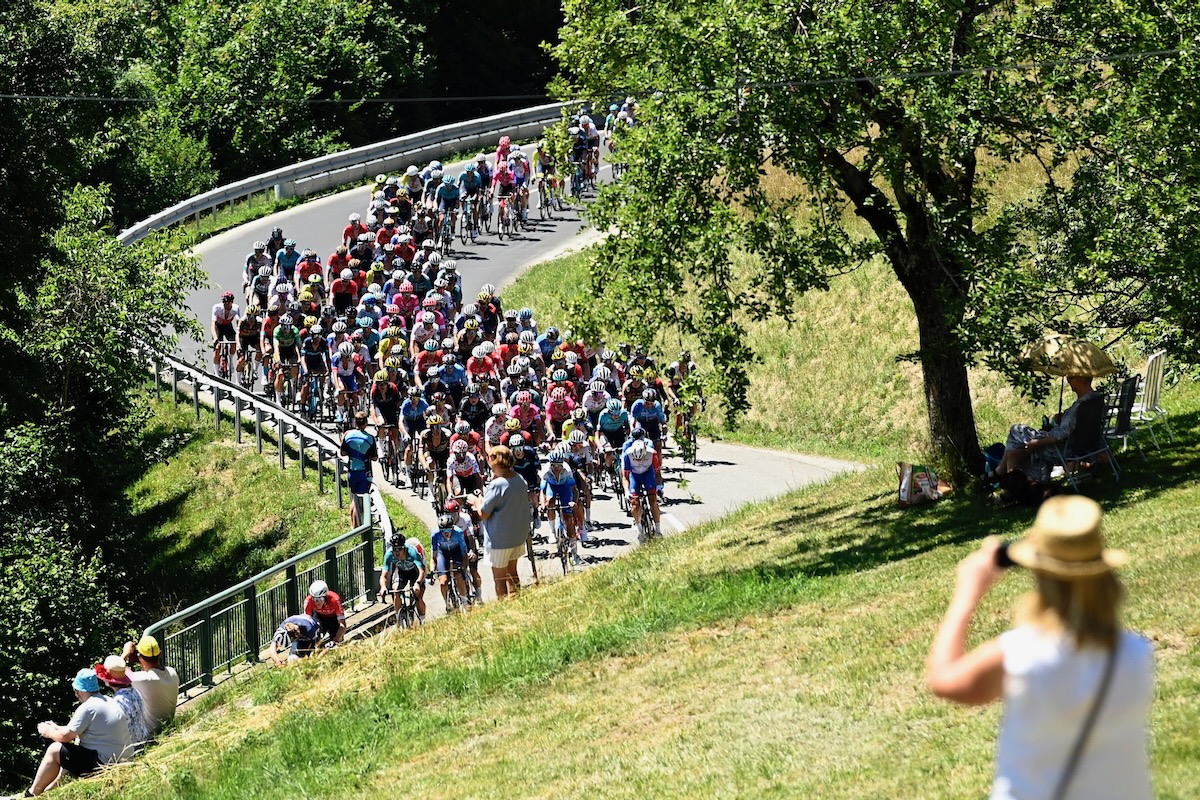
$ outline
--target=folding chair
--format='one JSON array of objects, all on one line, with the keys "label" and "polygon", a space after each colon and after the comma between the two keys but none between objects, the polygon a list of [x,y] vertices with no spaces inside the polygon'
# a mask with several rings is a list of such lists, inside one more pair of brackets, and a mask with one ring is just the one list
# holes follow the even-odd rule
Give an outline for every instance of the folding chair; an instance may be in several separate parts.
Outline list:
[{"label": "folding chair", "polygon": [[1127,449],[1129,440],[1133,441],[1143,461],[1147,460],[1144,452],[1137,438],[1139,428],[1133,424],[1132,413],[1138,394],[1141,378],[1136,374],[1121,382],[1115,395],[1110,395],[1108,401],[1110,412],[1104,436],[1110,441],[1121,439],[1123,452]]},{"label": "folding chair", "polygon": [[1132,421],[1136,423],[1144,423],[1156,447],[1161,448],[1153,429],[1154,424],[1161,421],[1166,429],[1170,442],[1174,442],[1173,432],[1167,420],[1168,412],[1159,405],[1165,365],[1165,349],[1152,354],[1147,362],[1142,393],[1132,408]]},{"label": "folding chair", "polygon": [[1081,404],[1077,412],[1074,428],[1064,443],[1054,445],[1054,449],[1065,476],[1074,490],[1079,491],[1078,481],[1082,474],[1086,474],[1100,458],[1104,458],[1112,469],[1115,480],[1120,481],[1120,470],[1105,434],[1110,412],[1103,395],[1096,393]]}]

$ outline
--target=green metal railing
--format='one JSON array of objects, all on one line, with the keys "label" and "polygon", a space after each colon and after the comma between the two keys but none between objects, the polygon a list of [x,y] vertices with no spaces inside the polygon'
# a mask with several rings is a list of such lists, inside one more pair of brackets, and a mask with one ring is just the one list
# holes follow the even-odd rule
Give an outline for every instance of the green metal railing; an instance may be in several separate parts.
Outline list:
[{"label": "green metal railing", "polygon": [[205,600],[149,626],[145,632],[159,639],[165,661],[179,672],[181,693],[197,687],[215,685],[218,674],[231,674],[238,664],[257,662],[263,649],[270,644],[275,629],[286,616],[301,613],[308,587],[316,578],[325,580],[348,608],[362,601],[376,601],[375,548],[376,537],[368,502],[363,496],[353,496],[365,523],[342,535],[291,558]]}]

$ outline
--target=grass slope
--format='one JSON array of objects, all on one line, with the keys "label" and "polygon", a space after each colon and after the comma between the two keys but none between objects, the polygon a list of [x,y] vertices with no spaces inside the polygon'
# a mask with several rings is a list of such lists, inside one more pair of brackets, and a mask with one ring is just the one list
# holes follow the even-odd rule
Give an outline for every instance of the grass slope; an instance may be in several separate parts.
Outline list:
[{"label": "grass slope", "polygon": [[[924,655],[953,584],[954,564],[986,534],[1016,537],[1033,519],[1029,510],[997,512],[961,495],[924,509],[900,510],[894,503],[894,477],[878,468],[755,506],[579,576],[413,633],[361,643],[287,670],[260,670],[245,682],[220,688],[183,715],[176,732],[138,761],[62,791],[64,798],[121,796],[126,798],[351,797],[408,794],[430,797],[886,797],[958,798],[986,792],[999,709],[964,709],[932,700],[921,684]],[[1168,398],[1180,443],[1153,454],[1148,466],[1127,455],[1127,479],[1117,487],[1101,480],[1088,488],[1106,506],[1109,540],[1130,551],[1128,621],[1157,644],[1158,692],[1152,715],[1152,760],[1159,798],[1191,798],[1200,782],[1200,737],[1194,724],[1194,698],[1200,687],[1200,650],[1192,600],[1200,589],[1200,552],[1193,511],[1200,503],[1200,392],[1187,386]],[[983,602],[972,640],[1001,632],[1029,579],[1016,570]]]},{"label": "grass slope", "polygon": [[[252,426],[240,445],[236,443],[230,419],[216,432],[210,411],[204,410],[198,423],[189,405],[175,405],[169,400],[153,401],[145,439],[155,443],[154,463],[127,488],[133,535],[137,536],[149,561],[150,573],[165,613],[197,601],[296,554],[335,537],[349,529],[348,511],[338,507],[331,474],[327,475],[325,495],[319,493],[315,470],[310,470],[305,481],[300,480],[297,462],[289,457],[286,471],[279,470],[274,441],[266,440],[262,456],[256,450]],[[397,504],[389,502],[389,512],[398,527],[420,525]]]}]

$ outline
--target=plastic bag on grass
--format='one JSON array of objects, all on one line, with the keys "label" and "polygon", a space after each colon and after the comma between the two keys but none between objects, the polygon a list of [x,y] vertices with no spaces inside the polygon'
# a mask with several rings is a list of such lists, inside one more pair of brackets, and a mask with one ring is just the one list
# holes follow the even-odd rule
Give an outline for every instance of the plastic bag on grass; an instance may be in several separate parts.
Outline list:
[{"label": "plastic bag on grass", "polygon": [[939,478],[934,470],[926,465],[898,461],[897,472],[899,481],[898,502],[901,507],[908,507],[936,501],[951,491],[951,487]]}]

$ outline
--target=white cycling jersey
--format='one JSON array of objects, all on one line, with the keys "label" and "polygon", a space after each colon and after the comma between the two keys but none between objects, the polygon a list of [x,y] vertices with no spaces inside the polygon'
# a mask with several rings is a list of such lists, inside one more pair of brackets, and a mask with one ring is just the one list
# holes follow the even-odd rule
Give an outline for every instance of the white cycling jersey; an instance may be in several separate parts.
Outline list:
[{"label": "white cycling jersey", "polygon": [[212,320],[220,325],[233,325],[240,319],[241,315],[239,307],[236,303],[232,304],[227,312],[222,303],[216,303],[212,309]]},{"label": "white cycling jersey", "polygon": [[506,431],[504,426],[508,418],[506,414],[505,416],[493,416],[489,418],[485,424],[484,431],[484,435],[488,443],[492,445],[498,445],[502,442]]},{"label": "white cycling jersey", "polygon": [[583,395],[583,408],[590,413],[602,411],[610,397],[608,393],[604,391],[596,392],[590,390]]}]

